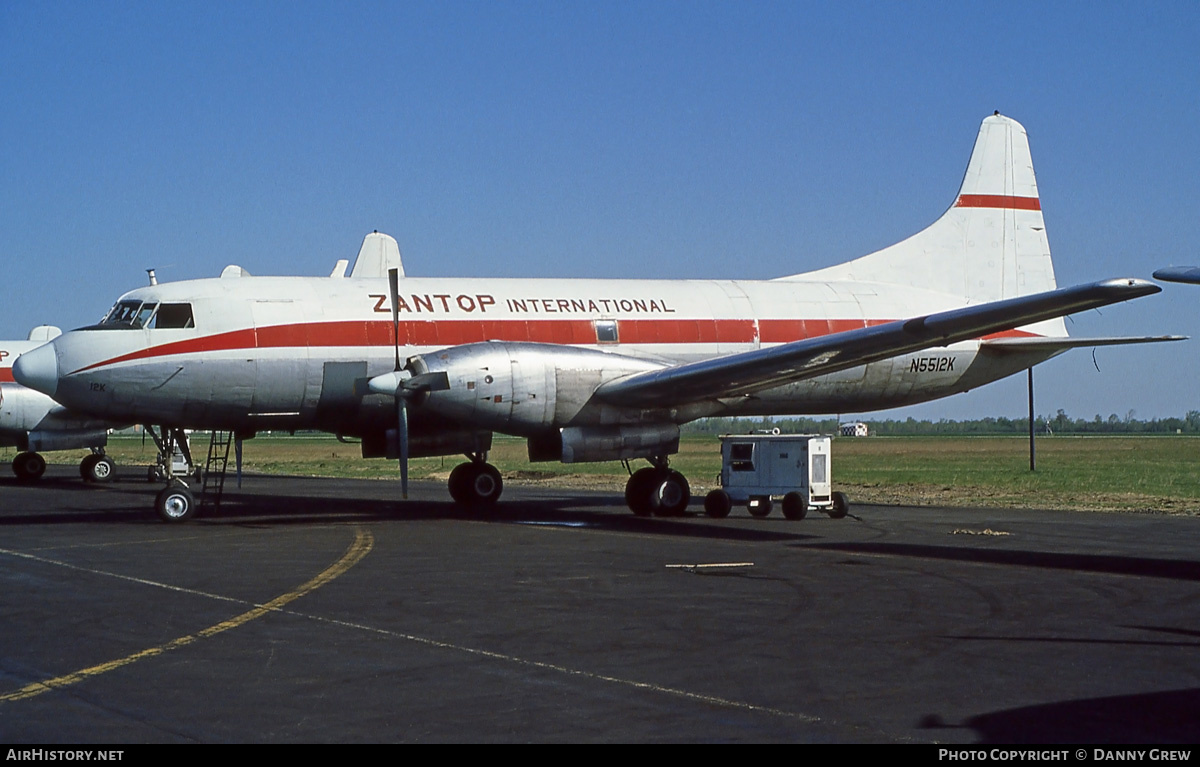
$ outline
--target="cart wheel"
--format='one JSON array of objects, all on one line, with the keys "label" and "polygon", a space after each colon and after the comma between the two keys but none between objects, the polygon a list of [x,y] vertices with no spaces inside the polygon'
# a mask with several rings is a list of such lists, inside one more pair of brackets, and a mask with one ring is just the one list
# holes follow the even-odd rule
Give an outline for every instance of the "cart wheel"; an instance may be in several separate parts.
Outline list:
[{"label": "cart wheel", "polygon": [[759,518],[763,518],[769,515],[773,507],[772,502],[769,496],[752,496],[749,500],[748,507],[749,513],[753,516]]},{"label": "cart wheel", "polygon": [[786,494],[783,499],[781,507],[783,515],[790,520],[799,521],[806,517],[808,509],[807,499],[804,493],[794,491]]},{"label": "cart wheel", "polygon": [[724,518],[728,516],[732,507],[732,501],[728,493],[720,489],[713,489],[705,498],[704,504],[705,514],[712,518]]},{"label": "cart wheel", "polygon": [[847,516],[849,512],[850,506],[848,497],[841,491],[832,493],[832,505],[828,515],[832,519],[841,519]]}]

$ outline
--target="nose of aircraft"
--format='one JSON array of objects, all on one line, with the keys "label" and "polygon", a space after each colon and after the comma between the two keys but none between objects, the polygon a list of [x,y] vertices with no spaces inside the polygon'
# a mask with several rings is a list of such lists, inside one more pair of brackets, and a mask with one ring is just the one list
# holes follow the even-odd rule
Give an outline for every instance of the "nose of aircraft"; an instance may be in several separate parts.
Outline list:
[{"label": "nose of aircraft", "polygon": [[58,387],[58,364],[56,352],[52,344],[46,344],[20,355],[15,361],[12,368],[13,376],[18,383],[46,394],[50,396],[54,395]]}]

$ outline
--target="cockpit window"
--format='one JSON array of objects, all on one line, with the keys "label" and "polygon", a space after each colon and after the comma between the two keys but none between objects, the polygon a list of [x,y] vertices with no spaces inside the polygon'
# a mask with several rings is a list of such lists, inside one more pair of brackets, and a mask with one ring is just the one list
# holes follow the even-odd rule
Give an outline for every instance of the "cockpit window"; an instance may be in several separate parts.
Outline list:
[{"label": "cockpit window", "polygon": [[165,303],[160,305],[155,316],[154,328],[159,329],[171,329],[190,328],[194,327],[194,320],[191,305],[185,303],[175,304]]},{"label": "cockpit window", "polygon": [[116,304],[105,319],[100,324],[105,327],[128,328],[142,328],[152,314],[156,304],[145,304],[135,301],[123,301]]},{"label": "cockpit window", "polygon": [[129,328],[135,329],[150,328],[158,329],[169,328],[195,328],[196,320],[192,317],[192,304],[157,304],[153,301],[119,301],[97,325],[91,325],[91,329],[117,330]]},{"label": "cockpit window", "polygon": [[132,301],[120,301],[113,307],[105,318],[97,325],[92,327],[98,329],[140,329],[149,327],[156,329],[178,329],[194,327],[194,319],[191,305],[184,303],[163,303]]}]

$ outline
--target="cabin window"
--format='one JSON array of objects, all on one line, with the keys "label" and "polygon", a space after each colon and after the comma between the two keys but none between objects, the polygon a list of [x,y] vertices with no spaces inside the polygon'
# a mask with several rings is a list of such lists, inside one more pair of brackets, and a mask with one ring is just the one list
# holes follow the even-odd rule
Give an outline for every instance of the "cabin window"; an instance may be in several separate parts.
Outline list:
[{"label": "cabin window", "polygon": [[734,443],[730,445],[730,467],[733,472],[750,472],[754,471],[754,443]]},{"label": "cabin window", "polygon": [[616,320],[596,320],[594,324],[596,333],[597,342],[601,344],[613,344],[619,342],[617,323]]},{"label": "cabin window", "polygon": [[154,329],[181,329],[194,327],[194,319],[191,305],[186,303],[164,303],[159,306],[155,316]]}]

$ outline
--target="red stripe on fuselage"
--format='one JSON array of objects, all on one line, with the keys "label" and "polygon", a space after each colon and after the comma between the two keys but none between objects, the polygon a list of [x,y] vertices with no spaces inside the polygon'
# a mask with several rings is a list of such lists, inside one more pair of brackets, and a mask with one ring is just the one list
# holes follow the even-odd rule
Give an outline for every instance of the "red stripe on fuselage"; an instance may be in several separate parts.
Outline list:
[{"label": "red stripe on fuselage", "polygon": [[[113,364],[175,355],[272,348],[300,348],[391,347],[393,343],[392,322],[351,320],[271,326],[232,331],[145,348],[80,368],[77,373]],[[619,344],[724,344],[783,343],[884,324],[892,320],[835,320],[767,319],[756,322],[750,319],[640,320],[618,320]],[[570,345],[598,345],[593,320],[440,320],[401,322],[399,328],[401,346],[445,347],[492,340]],[[1035,335],[1025,331],[1011,330],[986,336],[990,338]]]},{"label": "red stripe on fuselage", "polygon": [[11,368],[0,368],[0,383],[7,382],[16,382]]},{"label": "red stripe on fuselage", "polygon": [[973,208],[991,208],[1041,211],[1039,198],[1033,197],[1023,197],[1003,195],[987,195],[970,194],[966,195],[960,195],[954,207]]}]

